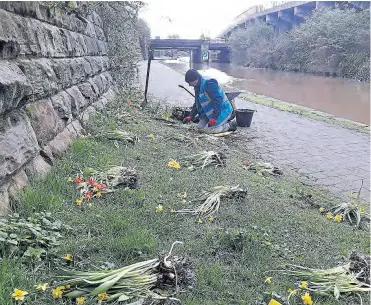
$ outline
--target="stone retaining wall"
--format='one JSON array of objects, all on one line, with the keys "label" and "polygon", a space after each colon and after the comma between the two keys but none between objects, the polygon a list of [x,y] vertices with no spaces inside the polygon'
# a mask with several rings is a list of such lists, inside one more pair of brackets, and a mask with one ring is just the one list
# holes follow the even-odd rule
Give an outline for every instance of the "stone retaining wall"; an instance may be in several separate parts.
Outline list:
[{"label": "stone retaining wall", "polygon": [[103,107],[113,95],[111,87],[113,82],[110,72],[110,64],[107,54],[107,43],[100,16],[94,12],[83,18],[72,11],[63,10],[38,2],[0,2],[0,214],[6,214],[9,208],[9,200],[14,197],[19,187],[27,185],[27,176],[35,174],[43,175],[52,167],[55,158],[64,152],[75,138],[81,134],[84,123],[95,110]]}]

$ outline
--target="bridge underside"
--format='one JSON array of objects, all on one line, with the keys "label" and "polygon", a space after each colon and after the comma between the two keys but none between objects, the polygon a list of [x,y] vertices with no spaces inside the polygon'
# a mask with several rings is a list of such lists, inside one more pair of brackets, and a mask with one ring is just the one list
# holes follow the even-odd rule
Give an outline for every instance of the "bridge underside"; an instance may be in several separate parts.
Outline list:
[{"label": "bridge underside", "polygon": [[[210,51],[214,51],[220,53],[216,57],[218,62],[230,62],[230,52],[228,47],[225,42],[212,42],[201,40],[172,39],[151,39],[150,49],[153,51],[158,50],[175,50],[189,51],[191,55],[191,61],[194,63],[200,63],[204,61],[209,61],[210,57],[209,55]],[[207,59],[203,56],[206,50],[207,52]]]},{"label": "bridge underside", "polygon": [[220,36],[229,38],[232,32],[240,28],[245,28],[252,23],[261,22],[272,25],[277,31],[282,32],[289,31],[303,22],[311,13],[315,9],[323,8],[324,7],[333,8],[337,5],[349,5],[358,9],[366,9],[370,7],[370,1],[291,1],[270,9],[249,15],[241,21],[231,27]]}]

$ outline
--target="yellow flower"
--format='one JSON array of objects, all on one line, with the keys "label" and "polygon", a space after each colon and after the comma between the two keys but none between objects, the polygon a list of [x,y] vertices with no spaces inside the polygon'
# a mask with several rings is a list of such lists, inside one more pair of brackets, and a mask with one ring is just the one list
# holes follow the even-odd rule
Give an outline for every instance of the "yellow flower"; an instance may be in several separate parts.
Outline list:
[{"label": "yellow flower", "polygon": [[102,294],[98,294],[98,304],[99,304],[103,303],[101,302],[108,299],[108,297],[107,293],[100,293]]},{"label": "yellow flower", "polygon": [[184,205],[186,202],[186,200],[183,199],[182,202]]},{"label": "yellow flower", "polygon": [[102,196],[101,192],[97,192],[96,195],[97,198],[100,198]]},{"label": "yellow flower", "polygon": [[273,299],[272,298],[268,304],[269,305],[283,305],[277,301]]},{"label": "yellow flower", "polygon": [[333,218],[333,214],[330,212],[329,211],[326,215],[326,216],[328,219],[332,219]]},{"label": "yellow flower", "polygon": [[179,169],[181,168],[180,164],[176,161],[174,160],[172,160],[168,162],[168,167],[172,168]]},{"label": "yellow flower", "polygon": [[18,300],[23,301],[24,299],[26,294],[27,296],[28,292],[20,290],[21,289],[14,289],[14,291],[12,295],[12,299],[13,297],[17,302]]},{"label": "yellow flower", "polygon": [[48,284],[49,283],[42,283],[38,285],[37,285],[36,289],[42,292],[45,292],[47,290]]},{"label": "yellow flower", "polygon": [[308,284],[307,283],[306,281],[302,281],[301,283],[301,287],[302,287],[306,288]]},{"label": "yellow flower", "polygon": [[93,186],[93,192],[98,192],[99,190],[99,188],[95,186],[94,188]]},{"label": "yellow flower", "polygon": [[342,221],[343,217],[343,215],[341,214],[337,214],[334,218],[334,222],[337,222],[338,223]]},{"label": "yellow flower", "polygon": [[80,206],[81,206],[81,205],[83,201],[83,199],[77,199],[76,202],[77,205]]},{"label": "yellow flower", "polygon": [[171,209],[170,211],[171,213],[175,213],[176,212],[175,209]]},{"label": "yellow flower", "polygon": [[323,207],[320,207],[319,210],[321,213],[325,210],[324,209]]},{"label": "yellow flower", "polygon": [[213,216],[209,217],[208,221],[209,220],[211,222],[213,222],[215,218]]},{"label": "yellow flower", "polygon": [[72,261],[72,257],[71,254],[65,254],[67,255],[63,258],[67,261]]},{"label": "yellow flower", "polygon": [[55,299],[62,298],[63,292],[64,287],[63,286],[59,286],[54,289],[52,289],[52,295],[53,299]]},{"label": "yellow flower", "polygon": [[266,284],[271,284],[271,278],[273,277],[267,277],[265,281]]},{"label": "yellow flower", "polygon": [[308,292],[306,292],[304,296],[302,296],[303,303],[306,305],[312,305],[313,303],[311,298]]},{"label": "yellow flower", "polygon": [[65,288],[68,289],[72,288],[71,287],[70,284],[66,284]]},{"label": "yellow flower", "polygon": [[202,210],[201,213],[204,214],[206,213],[206,210]]},{"label": "yellow flower", "polygon": [[185,192],[182,196],[183,199],[187,199],[187,193]]},{"label": "yellow flower", "polygon": [[81,305],[85,304],[85,299],[82,295],[81,297],[76,298],[76,303],[77,305]]},{"label": "yellow flower", "polygon": [[67,181],[69,182],[73,182],[75,180],[71,177],[68,177]]},{"label": "yellow flower", "polygon": [[199,218],[198,223],[202,224],[204,222],[202,221],[204,220],[200,219]]},{"label": "yellow flower", "polygon": [[156,208],[155,212],[156,210],[156,213],[164,211],[163,210],[163,205],[159,204]]}]

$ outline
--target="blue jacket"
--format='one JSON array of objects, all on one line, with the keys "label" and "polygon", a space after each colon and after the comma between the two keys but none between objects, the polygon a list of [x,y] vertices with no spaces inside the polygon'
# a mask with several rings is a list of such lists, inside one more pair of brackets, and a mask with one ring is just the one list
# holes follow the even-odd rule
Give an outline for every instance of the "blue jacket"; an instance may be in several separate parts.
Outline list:
[{"label": "blue jacket", "polygon": [[211,79],[206,77],[201,77],[198,83],[195,87],[195,101],[190,115],[193,119],[197,114],[202,118],[206,118],[209,120],[213,118],[216,120],[216,125],[219,125],[223,123],[232,115],[233,109],[229,101],[224,92],[220,87],[215,79]]}]

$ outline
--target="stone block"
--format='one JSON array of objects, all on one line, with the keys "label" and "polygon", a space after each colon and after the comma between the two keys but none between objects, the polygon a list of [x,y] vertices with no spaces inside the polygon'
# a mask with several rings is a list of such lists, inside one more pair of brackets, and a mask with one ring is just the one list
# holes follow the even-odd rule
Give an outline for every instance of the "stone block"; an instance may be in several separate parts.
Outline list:
[{"label": "stone block", "polygon": [[95,25],[94,28],[95,26],[95,30],[96,36],[99,40],[106,41],[106,37],[104,32],[102,28],[98,26]]},{"label": "stone block", "polygon": [[81,116],[81,120],[82,124],[86,124],[89,120],[91,117],[92,116],[97,113],[97,111],[93,106],[89,106],[82,114]]},{"label": "stone block", "polygon": [[26,172],[28,176],[35,176],[40,178],[44,178],[47,173],[52,169],[52,166],[45,161],[41,155],[38,155],[28,163],[25,167],[25,172]]},{"label": "stone block", "polygon": [[104,63],[102,59],[102,57],[87,57],[86,60],[90,65],[91,66],[92,74],[93,75],[95,75],[105,70],[104,67]]},{"label": "stone block", "polygon": [[41,59],[23,60],[16,61],[18,66],[23,72],[27,77],[32,87],[32,95],[33,99],[38,100],[55,93],[59,90],[58,81],[57,77],[54,70],[50,59],[42,58]]},{"label": "stone block", "polygon": [[39,149],[35,133],[31,126],[31,124],[25,112],[20,110],[14,110],[3,117],[3,120],[0,120],[0,148],[1,146],[0,155],[0,185],[15,172],[36,155],[37,155]]},{"label": "stone block", "polygon": [[0,61],[0,114],[6,111],[19,107],[24,104],[27,99],[32,93],[32,88],[31,84],[20,68],[16,65],[12,63],[5,61]]},{"label": "stone block", "polygon": [[63,131],[57,135],[52,141],[48,143],[47,148],[48,149],[50,149],[54,157],[58,157],[59,156],[68,149],[72,142],[72,136],[73,136],[70,131],[66,128]]},{"label": "stone block", "polygon": [[71,96],[72,100],[71,108],[73,117],[75,117],[79,116],[88,105],[88,102],[85,98],[80,91],[77,86],[73,86],[73,87],[67,89],[66,92]]},{"label": "stone block", "polygon": [[86,98],[88,106],[89,105],[90,105],[97,100],[98,95],[97,95],[89,82],[84,82],[86,83],[79,84],[78,87],[83,96]]},{"label": "stone block", "polygon": [[38,142],[41,146],[46,143],[53,139],[58,133],[62,131],[66,124],[65,120],[59,117],[55,110],[54,111],[53,105],[50,99],[44,99],[31,104],[27,105],[26,110],[31,122],[31,124],[35,132]]},{"label": "stone block", "polygon": [[24,170],[22,168],[21,170],[17,172],[14,176],[12,176],[10,181],[8,190],[9,198],[10,201],[18,201],[19,197],[19,193],[21,189],[28,185],[28,178]]},{"label": "stone block", "polygon": [[67,124],[71,122],[73,117],[72,114],[72,98],[66,91],[62,91],[57,94],[51,97],[51,101],[54,108],[59,118],[61,119]]},{"label": "stone block", "polygon": [[99,51],[98,40],[95,39],[87,36],[83,36],[84,42],[86,46],[86,55],[95,56],[100,54]]}]

